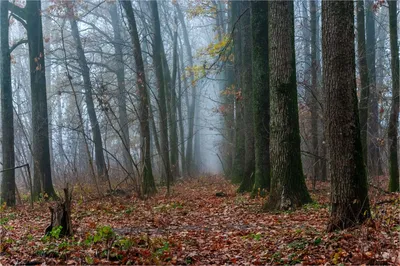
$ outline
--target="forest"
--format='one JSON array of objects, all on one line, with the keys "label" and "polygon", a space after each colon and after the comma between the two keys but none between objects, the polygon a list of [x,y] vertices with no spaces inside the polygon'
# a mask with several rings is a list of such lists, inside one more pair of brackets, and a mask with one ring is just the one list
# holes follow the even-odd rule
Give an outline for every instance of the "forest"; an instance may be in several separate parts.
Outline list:
[{"label": "forest", "polygon": [[0,0],[0,91],[1,95],[0,172],[0,265],[275,265],[400,265],[399,107],[400,103],[399,16],[400,6],[397,0],[198,0]]}]

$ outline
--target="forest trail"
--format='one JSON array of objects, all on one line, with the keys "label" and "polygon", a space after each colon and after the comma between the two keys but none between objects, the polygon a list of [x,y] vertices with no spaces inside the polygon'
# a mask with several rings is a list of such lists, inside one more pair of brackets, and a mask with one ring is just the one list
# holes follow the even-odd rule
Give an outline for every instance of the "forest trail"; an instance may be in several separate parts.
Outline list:
[{"label": "forest trail", "polygon": [[[49,203],[36,203],[33,210],[27,204],[14,210],[8,208],[1,211],[1,230],[0,263],[5,265],[18,263],[45,264],[235,264],[323,264],[327,263],[376,264],[393,264],[400,263],[399,244],[400,221],[399,194],[381,194],[375,189],[371,189],[370,194],[374,220],[358,227],[340,232],[324,233],[328,220],[329,185],[325,183],[317,183],[317,193],[311,193],[315,202],[295,211],[276,214],[260,212],[260,208],[266,199],[260,198],[251,199],[248,195],[236,194],[236,187],[220,177],[203,177],[198,179],[182,182],[174,186],[172,196],[167,198],[162,187],[156,196],[145,201],[131,196],[117,196],[88,201],[74,194],[72,217],[74,236],[70,238],[60,238],[54,229],[51,237],[42,237],[50,219]],[[216,192],[224,192],[223,198],[216,196]],[[377,205],[373,203],[385,201],[389,202]]]}]

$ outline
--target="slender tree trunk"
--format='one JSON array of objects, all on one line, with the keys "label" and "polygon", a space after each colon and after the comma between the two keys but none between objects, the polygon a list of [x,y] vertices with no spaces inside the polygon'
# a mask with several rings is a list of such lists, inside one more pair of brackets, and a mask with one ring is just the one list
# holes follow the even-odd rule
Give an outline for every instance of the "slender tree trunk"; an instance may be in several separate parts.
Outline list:
[{"label": "slender tree trunk", "polygon": [[369,138],[368,147],[368,172],[371,177],[382,174],[381,158],[380,153],[380,146],[378,140],[379,136],[379,123],[378,100],[378,96],[376,74],[376,65],[375,67],[376,53],[375,18],[374,1],[370,0],[366,0],[366,21],[367,35],[366,39],[367,61],[369,72],[370,87],[369,104],[368,131]]},{"label": "slender tree trunk", "polygon": [[323,76],[326,89],[326,103],[327,135],[330,163],[331,191],[331,202],[332,206],[331,217],[328,227],[328,231],[350,227],[363,222],[370,214],[365,167],[362,154],[362,149],[358,111],[358,102],[356,92],[355,56],[354,41],[354,3],[350,1],[322,1],[322,30]]},{"label": "slender tree trunk", "polygon": [[166,91],[166,87],[164,73],[162,65],[163,65],[162,56],[163,49],[162,46],[163,45],[161,35],[159,16],[157,2],[155,1],[151,1],[150,4],[152,15],[154,29],[153,52],[153,61],[155,70],[159,93],[159,101],[161,141],[161,146],[162,158],[166,174],[167,180],[167,190],[169,195],[169,186],[172,179],[170,164],[169,149],[167,118],[166,97],[165,93]]},{"label": "slender tree trunk", "polygon": [[315,189],[315,182],[319,173],[318,174],[319,166],[319,160],[318,133],[318,115],[319,111],[318,104],[319,95],[318,86],[318,75],[317,46],[317,9],[315,0],[309,0],[310,12],[310,21],[311,37],[310,41],[311,55],[311,80],[310,84],[311,94],[310,105],[311,113],[311,123],[312,145],[312,152],[314,155],[312,162],[312,169],[313,189]]},{"label": "slender tree trunk", "polygon": [[400,87],[399,80],[399,51],[398,44],[397,21],[397,0],[393,1],[388,1],[389,7],[389,26],[390,36],[391,58],[392,87],[392,101],[389,124],[388,130],[389,150],[389,173],[390,177],[389,184],[389,191],[394,192],[399,190],[399,183],[398,146],[397,142],[398,130],[399,97],[399,91]]},{"label": "slender tree trunk", "polygon": [[[269,55],[271,114],[270,134],[271,162],[271,192],[270,197],[265,207],[269,209],[283,210],[295,208],[311,201],[305,183],[301,161],[299,123],[296,82],[296,70],[294,36],[294,12],[293,1],[274,1],[269,3],[268,17],[269,21]],[[285,32],[281,31],[285,28]]]},{"label": "slender tree trunk", "polygon": [[367,126],[369,112],[368,107],[369,103],[370,85],[368,68],[367,61],[367,56],[365,36],[365,21],[364,0],[359,0],[356,2],[357,14],[357,33],[358,40],[357,44],[358,56],[358,61],[360,76],[361,85],[360,92],[361,90],[359,105],[360,119],[361,141],[363,149],[363,157],[365,165],[368,165],[368,150],[367,152],[368,146],[368,124]]},{"label": "slender tree trunk", "polygon": [[254,143],[254,128],[253,105],[252,71],[252,39],[250,11],[250,2],[244,1],[242,3],[242,11],[246,10],[241,19],[243,23],[241,29],[243,38],[242,41],[241,51],[243,60],[242,63],[242,80],[244,112],[245,138],[245,164],[243,180],[238,190],[239,192],[252,191],[254,183],[255,160]]},{"label": "slender tree trunk", "polygon": [[0,75],[1,97],[2,132],[2,157],[3,167],[1,190],[1,203],[5,202],[7,206],[14,206],[16,202],[15,195],[15,168],[14,133],[13,104],[11,78],[11,68],[9,44],[9,29],[8,6],[8,1],[0,1],[0,60],[1,68]]},{"label": "slender tree trunk", "polygon": [[146,79],[141,47],[135,18],[131,2],[129,1],[120,1],[127,15],[131,40],[134,52],[134,56],[136,65],[136,77],[137,85],[140,97],[140,118],[141,146],[143,147],[142,151],[141,164],[143,168],[143,193],[146,195],[151,195],[155,193],[156,189],[154,179],[152,172],[150,144],[151,139],[149,125],[149,99],[146,86]]},{"label": "slender tree trunk", "polygon": [[73,2],[68,2],[67,6],[69,13],[68,15],[70,23],[72,36],[75,42],[78,61],[83,80],[83,84],[85,92],[85,100],[88,114],[91,126],[92,135],[95,148],[95,155],[97,170],[98,175],[101,180],[110,182],[104,156],[102,139],[99,125],[95,109],[93,98],[93,89],[92,84],[90,78],[90,72],[85,55],[81,40],[77,23],[75,19],[75,15],[73,9]]},{"label": "slender tree trunk", "polygon": [[47,104],[46,82],[45,71],[43,36],[41,9],[41,1],[27,1],[24,9],[26,18],[29,52],[31,87],[32,117],[32,127],[33,137],[32,144],[34,172],[34,182],[33,190],[34,198],[38,199],[42,192],[46,194],[50,197],[56,197],[52,182],[50,156],[49,139],[49,132]]},{"label": "slender tree trunk", "polygon": [[130,141],[129,132],[128,117],[126,107],[126,97],[125,74],[123,54],[123,44],[124,42],[121,36],[121,25],[117,8],[117,4],[115,3],[110,5],[110,11],[109,9],[114,35],[114,42],[113,44],[115,52],[116,66],[116,73],[118,88],[118,95],[117,99],[118,101],[119,121],[119,125],[122,138],[123,157],[124,167],[132,178],[134,176],[134,172],[130,150]]},{"label": "slender tree trunk", "polygon": [[178,82],[178,93],[179,97],[177,97],[177,107],[179,123],[179,127],[180,145],[181,149],[180,150],[181,161],[182,171],[182,176],[186,176],[186,171],[185,150],[185,139],[183,119],[182,106],[182,100],[183,94],[182,89],[181,78],[180,78],[182,74],[179,66],[179,62],[177,62],[178,64],[177,68],[178,78],[177,76]]},{"label": "slender tree trunk", "polygon": [[194,74],[192,70],[193,68],[193,57],[188,33],[184,16],[180,8],[179,4],[176,4],[176,8],[178,13],[178,18],[181,24],[187,56],[188,56],[189,66],[191,68],[190,73],[190,88],[186,87],[191,91],[192,97],[191,102],[189,110],[188,121],[188,137],[186,149],[186,165],[187,171],[189,175],[194,175],[193,145],[194,133],[194,125],[196,109],[196,87],[194,78]]},{"label": "slender tree trunk", "polygon": [[244,129],[243,106],[242,100],[241,81],[241,67],[242,63],[241,52],[241,35],[240,26],[241,22],[238,21],[240,14],[240,1],[232,1],[232,19],[236,24],[236,28],[234,29],[233,44],[235,79],[235,130],[234,153],[232,169],[232,183],[241,183],[244,175],[244,170],[245,164],[243,158],[244,153],[245,155],[245,133]]},{"label": "slender tree trunk", "polygon": [[174,178],[180,175],[179,170],[179,160],[178,137],[178,130],[177,111],[177,107],[176,84],[178,63],[178,52],[177,48],[178,44],[177,39],[178,41],[177,22],[177,16],[174,20],[175,26],[174,25],[173,48],[173,57],[172,78],[170,90],[171,104],[170,110],[171,108],[170,128],[171,156],[171,160],[172,174]]},{"label": "slender tree trunk", "polygon": [[269,107],[269,80],[268,57],[268,1],[255,1],[251,3],[251,14],[252,36],[253,40],[252,45],[252,58],[253,102],[255,153],[255,181],[253,189],[253,194],[259,193],[263,189],[269,190],[270,186],[269,134],[269,122],[270,118]]}]

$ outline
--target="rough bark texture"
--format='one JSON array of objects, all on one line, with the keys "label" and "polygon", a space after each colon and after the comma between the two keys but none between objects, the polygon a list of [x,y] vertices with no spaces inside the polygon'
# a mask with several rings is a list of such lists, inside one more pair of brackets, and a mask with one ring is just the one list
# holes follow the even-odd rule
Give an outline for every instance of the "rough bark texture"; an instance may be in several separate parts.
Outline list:
[{"label": "rough bark texture", "polygon": [[125,82],[125,71],[123,53],[123,49],[124,41],[121,35],[121,24],[116,3],[110,5],[110,14],[114,35],[114,40],[113,44],[115,52],[116,66],[115,72],[117,77],[118,93],[117,99],[118,103],[118,115],[121,138],[122,139],[123,165],[129,175],[133,178],[134,172],[132,160],[130,152],[130,142],[129,131],[128,118],[126,104],[126,98],[127,96]]},{"label": "rough bark texture", "polygon": [[331,187],[331,202],[332,206],[331,217],[328,227],[328,231],[350,227],[360,223],[370,216],[365,166],[363,161],[358,110],[358,102],[356,92],[355,56],[354,41],[354,3],[350,1],[323,1],[322,6],[322,31],[323,73],[324,85],[326,89],[326,106],[325,115],[327,131],[327,138],[329,150]]},{"label": "rough bark texture", "polygon": [[382,174],[380,147],[378,140],[379,136],[379,123],[378,100],[378,95],[376,75],[376,65],[375,67],[376,53],[375,18],[374,1],[370,0],[366,0],[366,23],[367,35],[366,39],[367,61],[369,72],[370,89],[369,100],[368,134],[369,135],[368,150],[368,172],[370,176],[376,176]]},{"label": "rough bark texture", "polygon": [[47,234],[61,227],[59,235],[62,236],[70,236],[73,234],[71,218],[71,209],[72,193],[69,192],[68,188],[64,188],[64,200],[57,203],[55,207],[49,207],[51,214],[51,218],[50,225],[45,229],[45,234]]},{"label": "rough bark texture", "polygon": [[41,8],[41,1],[27,1],[24,10],[24,14],[26,18],[29,51],[30,71],[31,96],[32,108],[32,144],[34,172],[33,183],[33,190],[34,198],[38,199],[41,193],[45,193],[50,197],[56,197],[52,182],[50,158],[49,138],[49,134],[46,85],[44,53]]},{"label": "rough bark texture", "polygon": [[[294,37],[294,12],[293,1],[273,1],[269,3],[268,15],[269,29],[269,55],[271,120],[270,128],[271,192],[270,197],[265,206],[267,209],[282,210],[291,209],[300,206],[305,203],[311,202],[305,183],[301,161],[299,123],[296,82],[295,54]],[[281,29],[285,29],[284,33]]]},{"label": "rough bark texture", "polygon": [[253,195],[264,189],[269,190],[270,186],[270,171],[269,148],[269,122],[270,118],[269,109],[269,91],[268,46],[268,1],[253,1],[251,7],[252,45],[252,68],[253,102],[255,154],[255,180],[253,190]]},{"label": "rough bark texture", "polygon": [[143,171],[142,173],[143,177],[143,185],[142,192],[146,195],[151,195],[155,193],[156,189],[152,169],[151,159],[150,142],[151,141],[149,123],[149,99],[146,84],[145,70],[137,27],[131,1],[120,1],[126,13],[128,21],[129,28],[136,66],[136,80],[140,98],[140,104],[139,108],[140,122],[141,144],[142,149],[141,160],[141,164]]},{"label": "rough bark texture", "polygon": [[367,165],[368,151],[368,128],[367,124],[368,120],[369,108],[368,110],[370,88],[369,73],[367,63],[367,56],[365,36],[365,23],[364,0],[358,0],[356,5],[357,9],[357,39],[358,64],[360,75],[360,99],[359,104],[360,120],[361,140],[363,151],[363,157],[365,165]]},{"label": "rough bark texture", "polygon": [[[235,104],[235,134],[234,151],[234,155],[232,169],[232,183],[239,183],[242,181],[244,174],[244,163],[243,156],[245,153],[245,141],[243,111],[243,106],[241,94],[241,73],[240,75],[242,61],[241,54],[241,33],[239,29],[240,27],[240,21],[238,21],[234,30],[234,35],[233,40],[234,50],[233,48],[234,58],[235,82],[235,91],[236,95]],[[234,21],[238,20],[240,13],[240,2],[236,1],[232,1],[232,18]]]},{"label": "rough bark texture", "polygon": [[250,2],[244,1],[242,3],[242,9],[244,13],[241,18],[242,22],[242,45],[241,50],[242,56],[245,60],[242,61],[242,67],[241,71],[242,75],[242,86],[243,90],[242,94],[243,96],[245,129],[245,166],[243,179],[238,191],[241,192],[251,192],[254,184],[255,161],[254,142],[254,128],[253,105],[252,71],[252,40],[250,10]]},{"label": "rough bark texture", "polygon": [[150,4],[152,15],[154,31],[153,50],[153,60],[157,82],[158,88],[158,97],[160,116],[160,139],[161,153],[167,179],[168,193],[169,191],[169,185],[172,180],[170,164],[168,135],[167,118],[166,95],[165,96],[166,88],[165,79],[164,75],[162,57],[163,48],[162,47],[162,41],[160,27],[159,15],[157,3],[156,1],[151,1]]},{"label": "rough bark texture", "polygon": [[93,98],[93,89],[90,77],[90,70],[88,66],[81,40],[79,33],[78,27],[73,10],[73,6],[68,6],[69,10],[69,14],[68,15],[70,23],[71,29],[71,33],[76,45],[76,51],[78,59],[78,63],[82,74],[85,99],[86,105],[91,127],[92,134],[95,150],[95,158],[97,170],[98,177],[103,181],[109,181],[108,171],[106,165],[103,150],[103,146],[101,134],[99,125],[95,109]]},{"label": "rough bark texture", "polygon": [[389,152],[389,173],[390,177],[389,184],[389,191],[399,191],[399,182],[398,147],[397,143],[398,129],[399,98],[399,91],[400,87],[399,80],[399,51],[398,44],[397,21],[397,1],[388,1],[389,7],[389,21],[390,37],[391,59],[392,87],[392,101],[389,124],[388,130]]},{"label": "rough bark texture", "polygon": [[12,96],[10,55],[9,44],[9,31],[8,8],[8,1],[1,1],[0,4],[0,73],[1,99],[2,134],[2,166],[3,170],[2,174],[1,193],[1,203],[5,202],[7,206],[14,206],[16,201],[15,198],[15,168],[14,134],[13,109]]}]

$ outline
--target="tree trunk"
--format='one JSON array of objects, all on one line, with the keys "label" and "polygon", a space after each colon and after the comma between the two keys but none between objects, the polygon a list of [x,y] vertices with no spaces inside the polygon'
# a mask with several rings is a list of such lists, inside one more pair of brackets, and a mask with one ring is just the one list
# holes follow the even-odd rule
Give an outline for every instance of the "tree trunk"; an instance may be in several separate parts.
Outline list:
[{"label": "tree trunk", "polygon": [[118,88],[118,96],[117,96],[119,116],[119,125],[122,138],[122,143],[123,157],[124,167],[127,171],[129,175],[133,178],[134,172],[130,150],[130,142],[129,131],[128,118],[126,106],[126,97],[125,74],[123,54],[123,40],[121,36],[121,25],[117,8],[117,4],[115,3],[110,5],[110,11],[109,9],[114,35],[114,42],[113,44],[115,52],[116,66],[116,73]]},{"label": "tree trunk", "polygon": [[358,61],[360,76],[361,85],[360,92],[361,90],[359,104],[360,120],[361,140],[363,151],[363,157],[365,165],[369,164],[368,163],[368,150],[368,126],[367,124],[369,111],[368,109],[369,101],[370,85],[368,68],[367,63],[367,55],[365,37],[365,22],[364,15],[365,17],[364,6],[364,0],[358,0],[356,5],[357,9],[357,34],[358,40],[357,45],[358,57]]},{"label": "tree trunk", "polygon": [[241,23],[239,19],[240,13],[240,1],[232,1],[232,20],[236,23],[236,27],[233,34],[233,44],[235,80],[235,133],[234,150],[232,170],[232,183],[241,183],[243,179],[245,163],[244,164],[243,156],[245,153],[245,133],[244,129],[243,108],[242,98],[241,83],[241,67],[242,63],[241,50],[241,34],[240,27]]},{"label": "tree trunk", "polygon": [[370,89],[369,100],[368,133],[369,137],[368,148],[368,170],[369,176],[373,177],[382,174],[380,147],[378,140],[379,136],[379,123],[378,100],[378,95],[376,77],[376,68],[375,64],[376,56],[376,51],[375,20],[374,1],[370,0],[366,0],[366,23],[367,35],[366,39],[367,61],[369,72]]},{"label": "tree trunk", "polygon": [[255,149],[255,181],[253,189],[253,194],[259,193],[261,190],[265,189],[269,191],[270,185],[269,133],[269,122],[270,118],[269,107],[269,80],[268,57],[268,1],[255,1],[251,3],[251,14],[252,36],[253,40],[252,45],[252,56],[253,98],[254,131]]},{"label": "tree trunk", "polygon": [[250,2],[245,1],[241,2],[243,12],[245,12],[242,16],[242,25],[241,29],[243,38],[242,37],[241,53],[243,58],[241,71],[242,75],[242,79],[244,114],[245,146],[245,164],[243,180],[238,190],[240,192],[251,192],[253,188],[254,182],[255,159],[254,144],[254,128],[253,105],[252,70],[252,39],[250,11]]},{"label": "tree trunk", "polygon": [[196,87],[194,78],[194,74],[192,70],[193,68],[193,57],[188,33],[185,21],[184,16],[180,8],[179,4],[176,4],[177,14],[178,12],[178,18],[181,24],[187,56],[188,56],[189,66],[191,68],[190,73],[190,89],[188,86],[186,89],[191,91],[192,95],[191,103],[188,112],[188,134],[186,150],[186,165],[187,171],[189,175],[194,175],[193,145],[194,133],[194,125],[196,109]]},{"label": "tree trunk", "polygon": [[76,45],[76,51],[79,65],[83,80],[83,84],[85,92],[85,100],[92,131],[94,145],[95,147],[95,155],[97,170],[98,175],[101,180],[110,182],[104,156],[102,139],[99,125],[95,109],[92,92],[93,88],[90,78],[90,71],[86,59],[83,47],[81,41],[78,27],[73,9],[72,2],[66,4],[69,12],[68,16],[69,18],[71,29],[71,33]]},{"label": "tree trunk", "polygon": [[149,99],[146,86],[146,79],[141,47],[132,5],[130,1],[120,1],[126,13],[128,21],[131,40],[133,48],[136,67],[136,77],[137,85],[140,97],[140,103],[139,112],[141,140],[141,145],[143,148],[141,156],[141,165],[143,168],[143,193],[146,195],[151,195],[155,193],[156,189],[154,179],[152,172],[151,158],[150,143],[151,139],[149,125]]},{"label": "tree trunk", "polygon": [[331,202],[332,206],[331,217],[328,227],[328,231],[350,227],[360,223],[370,216],[365,167],[362,154],[362,149],[358,111],[358,102],[356,92],[355,56],[354,41],[354,3],[350,1],[322,1],[322,30],[323,76],[326,89],[326,102],[325,119],[329,120],[326,124],[330,163],[331,193]]},{"label": "tree trunk", "polygon": [[[269,54],[271,119],[270,130],[271,186],[271,195],[264,208],[276,210],[285,210],[295,208],[311,201],[305,183],[301,161],[299,123],[296,82],[296,70],[294,36],[294,12],[293,1],[273,1],[269,3],[268,17],[269,21]],[[285,28],[285,32],[281,31]]]},{"label": "tree trunk", "polygon": [[32,142],[34,173],[33,190],[34,198],[38,199],[41,193],[45,193],[49,197],[56,197],[52,182],[50,156],[49,141],[49,134],[46,85],[44,52],[42,22],[41,7],[41,1],[27,1],[24,9],[26,17],[29,52],[31,87],[32,117],[32,132],[33,138]]},{"label": "tree trunk", "polygon": [[152,15],[154,29],[153,52],[153,61],[156,74],[157,83],[159,92],[158,98],[159,102],[160,120],[160,128],[161,134],[160,134],[162,158],[166,174],[167,180],[167,189],[169,194],[169,185],[172,180],[170,164],[169,149],[167,118],[166,97],[165,95],[166,89],[163,67],[162,54],[163,50],[162,45],[163,45],[161,35],[159,16],[157,2],[155,1],[151,1],[150,4]]},{"label": "tree trunk", "polygon": [[397,21],[397,1],[388,1],[389,7],[389,23],[390,37],[391,59],[392,87],[392,101],[389,124],[388,129],[389,151],[389,173],[390,177],[389,184],[389,191],[394,192],[399,190],[398,147],[397,143],[398,129],[399,98],[399,91],[400,87],[399,80],[399,51],[398,44]]},{"label": "tree trunk", "polygon": [[0,60],[1,68],[0,75],[1,97],[2,132],[2,158],[3,166],[2,164],[3,172],[1,190],[1,203],[5,202],[7,206],[14,206],[16,202],[15,195],[15,168],[14,133],[13,104],[11,78],[11,68],[9,44],[9,28],[8,5],[8,1],[0,1]]}]

